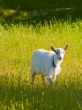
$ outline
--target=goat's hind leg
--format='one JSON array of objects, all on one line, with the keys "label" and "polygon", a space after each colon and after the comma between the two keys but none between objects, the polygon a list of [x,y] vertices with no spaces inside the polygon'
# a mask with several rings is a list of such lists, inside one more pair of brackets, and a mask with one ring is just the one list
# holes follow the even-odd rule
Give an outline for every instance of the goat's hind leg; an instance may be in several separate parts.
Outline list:
[{"label": "goat's hind leg", "polygon": [[43,74],[42,73],[41,77],[43,81],[44,85],[45,83],[45,79]]},{"label": "goat's hind leg", "polygon": [[31,69],[30,74],[31,83],[34,84],[35,74]]}]

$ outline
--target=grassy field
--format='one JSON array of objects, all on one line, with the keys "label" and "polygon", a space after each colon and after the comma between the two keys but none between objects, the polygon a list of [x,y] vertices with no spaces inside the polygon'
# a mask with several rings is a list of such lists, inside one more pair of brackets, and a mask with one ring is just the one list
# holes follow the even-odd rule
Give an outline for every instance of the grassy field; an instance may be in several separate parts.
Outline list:
[{"label": "grassy field", "polygon": [[[6,23],[4,26],[0,23],[0,110],[82,110],[82,21],[78,19],[75,23],[71,23],[70,21],[65,22],[57,21],[55,21],[54,20],[50,22],[50,25],[46,23],[43,25],[39,24],[35,26],[31,25],[23,25],[21,24],[8,26]],[[67,52],[66,53],[64,60],[62,64],[62,71],[54,85],[54,86],[43,85],[42,82],[41,78],[38,76],[36,79],[36,83],[33,88],[29,83],[30,63],[31,57],[33,50],[40,48],[43,48],[49,50],[51,45],[55,47],[55,48],[60,47],[64,47],[67,43],[69,44],[69,48]]]}]

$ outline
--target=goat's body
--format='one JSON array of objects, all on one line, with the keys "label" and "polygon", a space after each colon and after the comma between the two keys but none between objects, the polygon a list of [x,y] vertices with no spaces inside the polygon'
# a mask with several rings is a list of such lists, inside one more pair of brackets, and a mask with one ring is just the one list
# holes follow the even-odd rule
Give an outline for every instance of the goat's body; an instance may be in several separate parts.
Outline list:
[{"label": "goat's body", "polygon": [[[35,51],[34,52],[32,56],[31,67],[31,77],[34,77],[34,74],[41,74],[45,76],[47,76],[48,81],[49,80],[53,78],[51,77],[56,77],[59,73],[61,69],[60,67],[61,66],[57,64],[58,62],[57,63],[57,58],[55,54],[56,53],[52,51],[42,50],[44,49],[39,49]],[[55,66],[57,67],[54,67]]]},{"label": "goat's body", "polygon": [[51,52],[41,49],[40,49],[38,50],[37,50],[33,53],[32,58],[32,68],[34,72],[39,74],[40,73],[45,74],[43,75],[48,75],[49,74],[51,70],[54,65],[53,66],[53,61],[54,57],[53,59],[54,55],[54,52],[53,51]]}]

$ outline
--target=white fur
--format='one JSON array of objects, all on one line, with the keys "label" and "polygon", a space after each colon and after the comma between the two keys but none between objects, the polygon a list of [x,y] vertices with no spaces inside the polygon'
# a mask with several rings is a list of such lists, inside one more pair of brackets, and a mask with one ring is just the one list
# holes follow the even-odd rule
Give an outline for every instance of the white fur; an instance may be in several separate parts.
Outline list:
[{"label": "white fur", "polygon": [[[57,54],[53,51],[48,51],[43,49],[39,49],[33,52],[31,62],[31,78],[33,79],[30,79],[34,81],[34,78],[35,74],[41,74],[45,77],[46,77],[49,82],[56,79],[57,75],[61,72],[61,69],[60,64],[62,63],[65,52],[64,49],[60,48],[58,48],[56,49],[57,53]],[[54,67],[54,63],[55,65],[57,67]],[[61,60],[58,59],[61,57]]]}]

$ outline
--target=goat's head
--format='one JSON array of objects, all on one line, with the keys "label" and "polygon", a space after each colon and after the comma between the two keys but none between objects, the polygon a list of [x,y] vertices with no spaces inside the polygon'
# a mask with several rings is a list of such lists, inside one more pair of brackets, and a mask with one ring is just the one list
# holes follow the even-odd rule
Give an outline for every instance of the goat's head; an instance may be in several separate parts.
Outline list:
[{"label": "goat's head", "polygon": [[60,48],[54,49],[51,45],[51,49],[56,53],[58,60],[63,60],[65,53],[68,47],[68,43],[64,48]]}]

